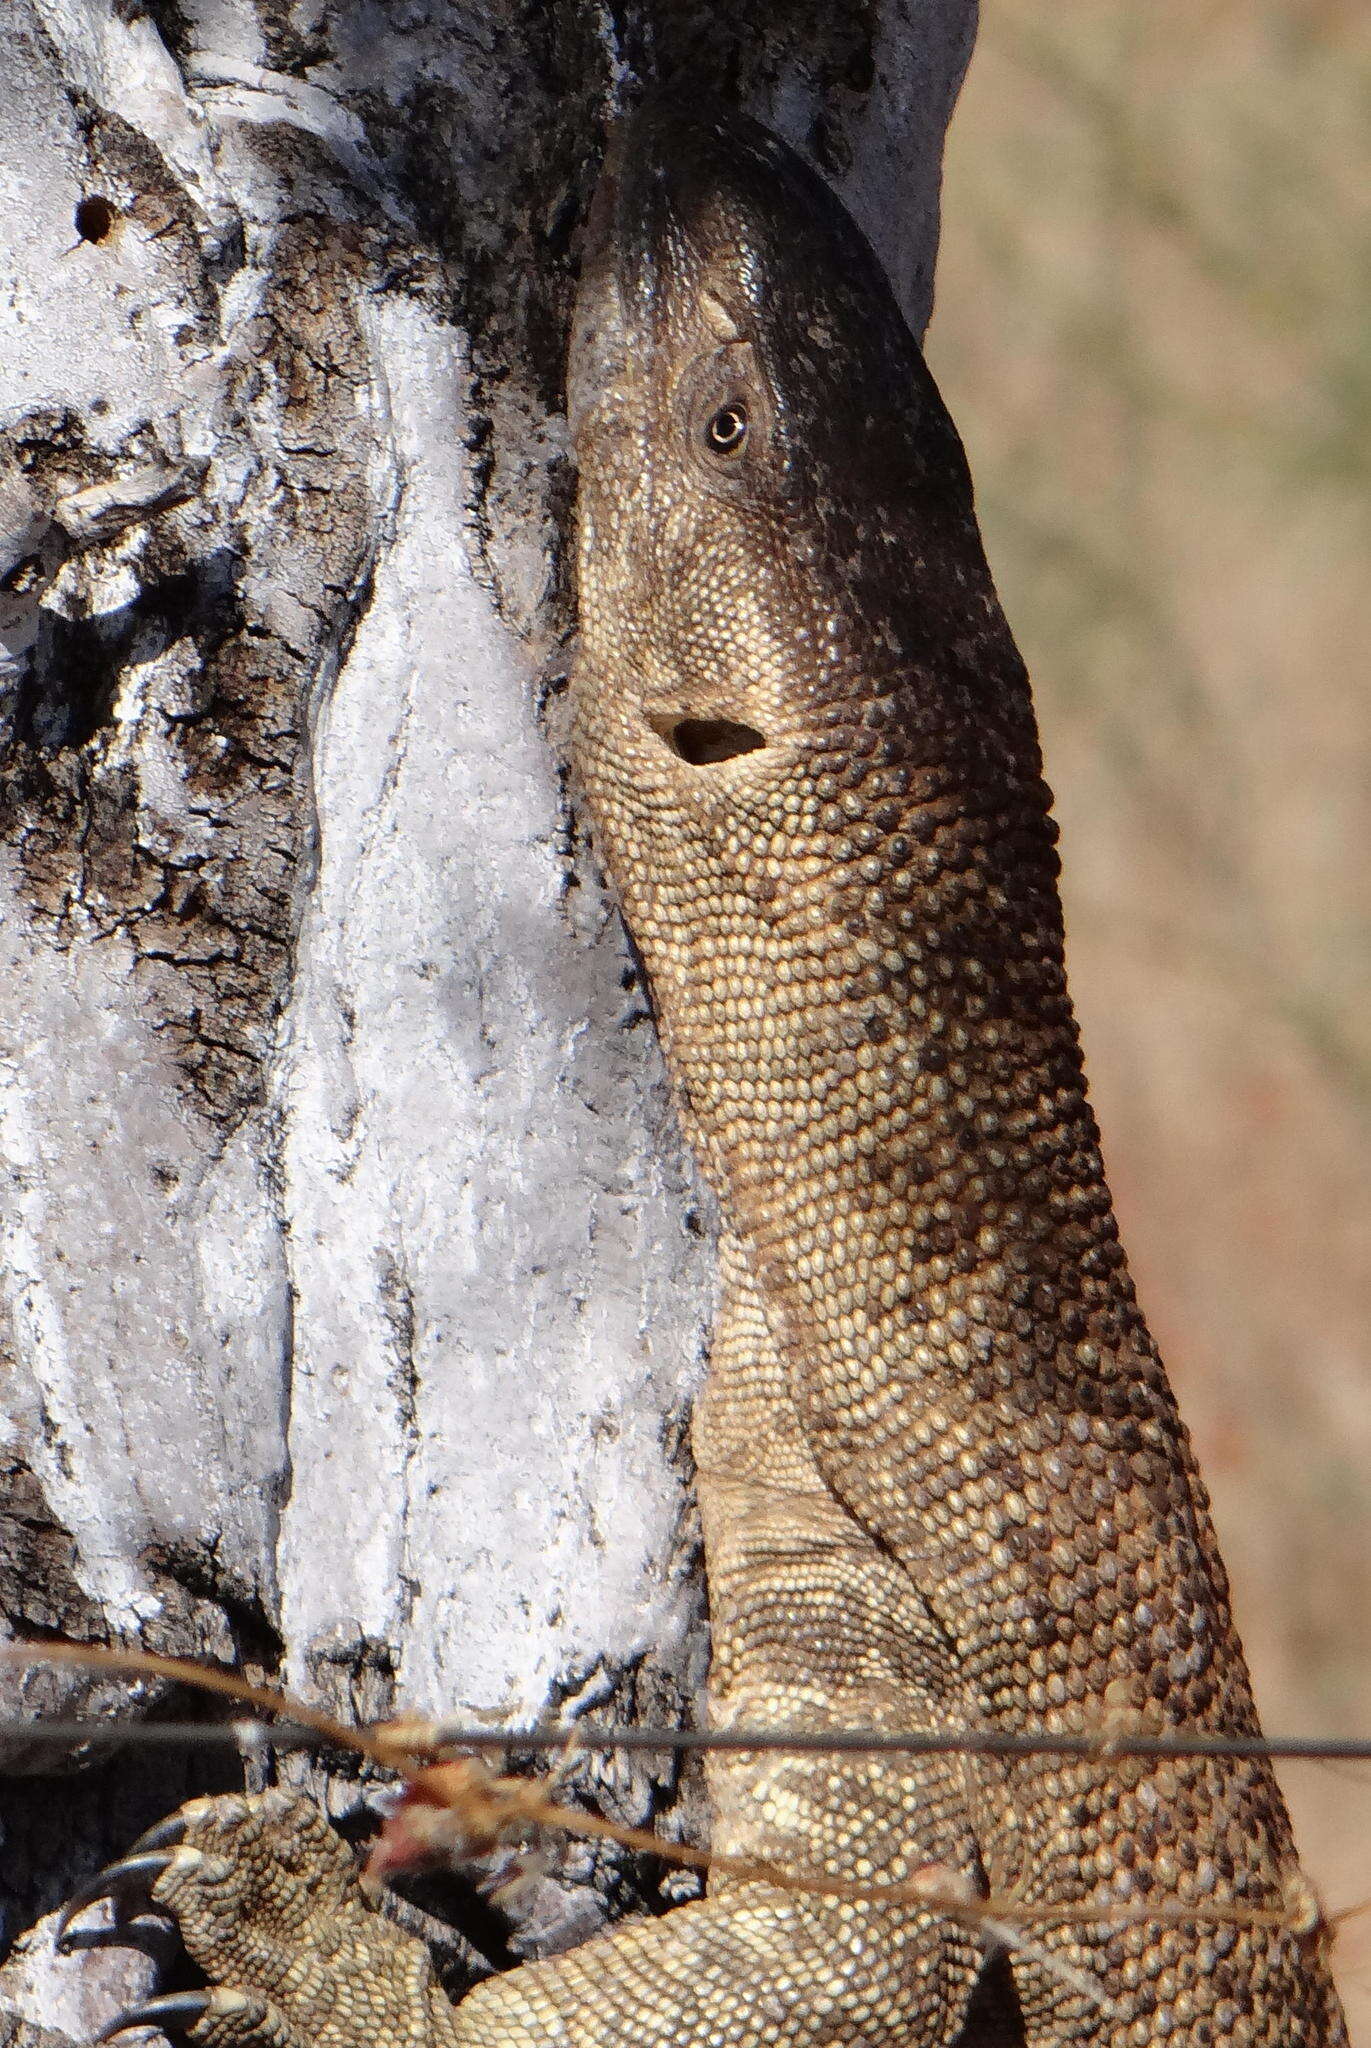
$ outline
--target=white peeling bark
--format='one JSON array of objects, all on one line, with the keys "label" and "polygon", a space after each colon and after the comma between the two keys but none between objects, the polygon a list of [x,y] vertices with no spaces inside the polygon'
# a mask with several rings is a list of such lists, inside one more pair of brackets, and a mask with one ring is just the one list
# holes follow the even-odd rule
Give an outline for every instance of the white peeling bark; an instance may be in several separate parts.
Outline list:
[{"label": "white peeling bark", "polygon": [[[871,233],[920,325],[930,306],[941,141],[975,27],[972,0],[819,8],[549,7],[290,5],[281,0],[11,0],[0,71],[0,979],[0,1620],[10,1634],[124,1642],[269,1672],[337,1708],[533,1716],[571,1697],[659,1715],[688,1712],[705,1657],[679,1422],[699,1369],[711,1289],[708,1215],[667,1111],[659,1063],[618,929],[568,812],[556,751],[556,684],[538,682],[567,625],[561,543],[570,484],[556,389],[575,245],[606,102],[650,75],[692,94],[718,77],[819,158]],[[121,1952],[54,1963],[34,1922],[87,1870],[195,1785],[231,1781],[232,1764],[121,1760],[84,1771],[28,1748],[3,1791],[1,2037],[75,2036],[145,1969]],[[167,1688],[40,1671],[0,1677],[0,1711],[158,1711]],[[672,1785],[611,1772],[606,1794],[636,1820],[670,1802]]]}]

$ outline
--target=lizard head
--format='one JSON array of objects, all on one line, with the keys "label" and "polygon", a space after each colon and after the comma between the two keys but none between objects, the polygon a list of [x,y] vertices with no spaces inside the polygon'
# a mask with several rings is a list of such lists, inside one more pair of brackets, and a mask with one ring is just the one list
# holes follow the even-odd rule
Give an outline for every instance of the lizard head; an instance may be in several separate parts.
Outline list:
[{"label": "lizard head", "polygon": [[619,126],[591,215],[569,365],[570,414],[580,469],[580,610],[588,668],[633,678],[631,710],[661,743],[643,759],[703,766],[775,745],[806,746],[835,709],[893,678],[923,675],[926,711],[969,682],[985,715],[998,695],[1026,708],[1022,672],[994,597],[973,514],[971,485],[959,441],[878,262],[834,195],[785,143],[736,114],[693,118],[653,105]]},{"label": "lizard head", "polygon": [[[980,1008],[1018,1005],[1015,974],[997,979],[1004,925],[1055,950],[1057,920],[1046,806],[1026,678],[988,577],[963,450],[885,276],[840,202],[788,146],[737,114],[691,116],[650,105],[615,134],[590,221],[567,379],[577,460],[580,640],[573,682],[575,763],[605,860],[653,986],[660,1027],[697,1142],[735,1107],[763,1059],[791,1072],[845,1071],[855,1049],[919,1034],[926,956],[976,951]],[[876,959],[905,963],[872,993]]]}]

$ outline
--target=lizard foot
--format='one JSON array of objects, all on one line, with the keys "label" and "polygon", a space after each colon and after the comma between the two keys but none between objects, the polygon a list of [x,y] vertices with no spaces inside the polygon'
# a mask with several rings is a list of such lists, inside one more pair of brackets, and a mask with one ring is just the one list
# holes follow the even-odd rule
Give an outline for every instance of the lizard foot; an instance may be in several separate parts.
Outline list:
[{"label": "lizard foot", "polygon": [[189,1958],[209,1979],[209,1988],[152,1999],[119,2017],[100,2038],[107,2039],[126,2028],[149,2025],[175,2029],[197,2048],[356,2048],[365,2041],[387,2048],[431,2048],[450,2030],[451,2014],[423,1944],[387,1922],[367,1903],[347,1847],[307,1801],[273,1790],[258,1796],[197,1799],[139,1840],[127,1856],[92,1880],[71,1900],[59,1924],[58,1941],[64,1940],[75,1915],[100,1897],[109,1897],[124,1920],[150,1909],[174,1918]]}]

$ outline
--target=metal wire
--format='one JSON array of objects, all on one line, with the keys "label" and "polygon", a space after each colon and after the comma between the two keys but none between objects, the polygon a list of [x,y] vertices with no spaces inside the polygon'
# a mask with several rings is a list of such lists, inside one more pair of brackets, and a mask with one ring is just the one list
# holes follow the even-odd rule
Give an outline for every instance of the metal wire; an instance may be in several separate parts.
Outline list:
[{"label": "metal wire", "polygon": [[[1371,1762],[1371,1738],[1260,1737],[1177,1730],[1159,1734],[1128,1732],[1008,1731],[974,1728],[891,1731],[852,1729],[830,1730],[736,1729],[723,1732],[652,1727],[597,1727],[580,1721],[562,1728],[494,1729],[439,1721],[425,1725],[415,1750],[586,1752],[644,1751],[926,1755],[953,1754],[1027,1758],[1037,1756],[1071,1757],[1105,1762],[1117,1759],[1214,1758]],[[241,1717],[218,1723],[181,1721],[125,1722],[87,1717],[44,1720],[0,1717],[0,1741],[58,1747],[269,1747],[282,1750],[320,1749],[338,1746],[332,1737],[294,1724]]]},{"label": "metal wire", "polygon": [[278,1724],[246,1717],[211,1724],[197,1721],[131,1722],[89,1717],[77,1718],[28,1719],[0,1717],[0,1742],[58,1748],[88,1747],[113,1748],[134,1744],[145,1749],[168,1749],[180,1747],[242,1748],[268,1746],[282,1751],[334,1747],[325,1735],[285,1722]]}]

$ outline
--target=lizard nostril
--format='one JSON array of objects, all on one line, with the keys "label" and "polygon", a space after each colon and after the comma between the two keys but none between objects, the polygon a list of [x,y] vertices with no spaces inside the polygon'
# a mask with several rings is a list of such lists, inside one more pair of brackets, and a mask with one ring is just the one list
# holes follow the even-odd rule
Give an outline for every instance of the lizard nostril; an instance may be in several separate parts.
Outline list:
[{"label": "lizard nostril", "polygon": [[723,719],[685,719],[677,722],[665,736],[675,752],[689,764],[698,765],[722,761],[765,747],[765,735],[746,723]]}]

